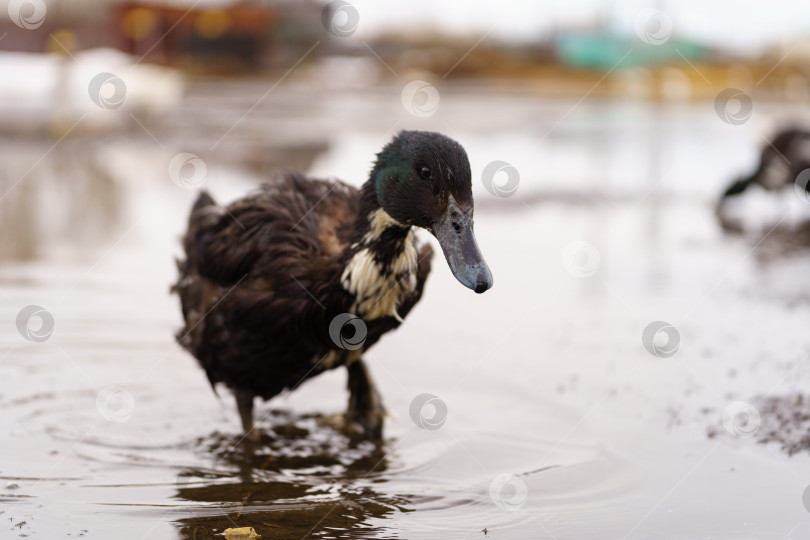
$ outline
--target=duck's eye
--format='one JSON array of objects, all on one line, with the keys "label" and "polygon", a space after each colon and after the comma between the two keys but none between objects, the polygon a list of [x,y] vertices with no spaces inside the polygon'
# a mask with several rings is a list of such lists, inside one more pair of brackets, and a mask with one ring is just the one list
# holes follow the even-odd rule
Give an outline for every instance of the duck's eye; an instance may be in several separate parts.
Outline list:
[{"label": "duck's eye", "polygon": [[432,174],[431,169],[428,167],[422,167],[420,173],[423,179],[430,179]]}]

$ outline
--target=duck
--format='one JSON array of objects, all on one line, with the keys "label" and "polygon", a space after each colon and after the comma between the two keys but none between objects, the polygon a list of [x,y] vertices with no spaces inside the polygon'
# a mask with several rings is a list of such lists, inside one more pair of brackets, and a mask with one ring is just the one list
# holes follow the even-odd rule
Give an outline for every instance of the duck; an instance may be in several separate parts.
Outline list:
[{"label": "duck", "polygon": [[349,434],[367,439],[381,439],[386,409],[371,378],[364,355],[385,334],[398,328],[421,299],[434,251],[416,237],[415,229],[425,229],[437,239],[451,273],[463,286],[479,294],[493,287],[493,277],[474,235],[472,182],[469,160],[462,145],[440,132],[400,131],[378,153],[367,181],[358,189],[338,179],[317,179],[287,170],[243,198],[222,207],[206,190],[201,192],[192,207],[182,242],[185,258],[177,261],[178,279],[171,289],[179,296],[184,323],[176,336],[177,342],[197,359],[214,391],[223,384],[233,393],[245,435],[256,441],[262,438],[254,427],[253,412],[256,397],[266,401],[282,393],[293,391],[306,381],[331,369],[347,368],[349,400],[341,425]]},{"label": "duck", "polygon": [[[783,223],[786,210],[798,205],[799,210],[804,205],[800,198],[795,197],[794,190],[799,193],[802,172],[810,168],[810,131],[797,127],[788,127],[780,130],[762,147],[756,169],[749,175],[737,178],[730,182],[719,197],[715,209],[720,224],[724,231],[738,233],[748,229],[770,229],[776,222]],[[805,180],[804,191],[810,188]]]}]

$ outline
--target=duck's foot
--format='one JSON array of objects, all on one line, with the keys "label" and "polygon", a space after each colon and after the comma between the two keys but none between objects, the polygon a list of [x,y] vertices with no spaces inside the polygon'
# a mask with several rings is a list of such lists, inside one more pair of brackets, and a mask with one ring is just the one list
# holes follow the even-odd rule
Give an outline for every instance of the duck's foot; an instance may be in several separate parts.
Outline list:
[{"label": "duck's foot", "polygon": [[380,440],[382,437],[382,425],[375,429],[371,429],[362,422],[353,419],[349,419],[348,413],[337,413],[318,420],[318,424],[335,430],[354,440]]},{"label": "duck's foot", "polygon": [[325,417],[318,420],[318,424],[342,433],[348,437],[353,439],[362,437],[364,433],[360,425],[354,422],[348,422],[346,413],[336,413]]},{"label": "duck's foot", "polygon": [[344,430],[351,436],[369,439],[382,439],[384,419],[386,413],[382,403],[381,398],[369,375],[368,371],[362,359],[358,359],[347,365],[349,375],[348,380],[348,388],[350,392],[349,406],[344,417]]}]

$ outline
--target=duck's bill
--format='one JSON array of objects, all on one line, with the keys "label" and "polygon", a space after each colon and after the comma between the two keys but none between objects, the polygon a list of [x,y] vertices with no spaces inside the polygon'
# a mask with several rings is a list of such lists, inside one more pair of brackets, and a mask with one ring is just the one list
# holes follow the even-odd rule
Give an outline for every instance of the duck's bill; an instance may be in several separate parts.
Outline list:
[{"label": "duck's bill", "polygon": [[458,281],[466,287],[473,290],[477,293],[482,293],[493,286],[493,279],[489,268],[484,260],[476,241],[473,231],[472,209],[462,209],[451,196],[447,211],[439,222],[434,225],[432,231],[438,240],[450,269]]}]

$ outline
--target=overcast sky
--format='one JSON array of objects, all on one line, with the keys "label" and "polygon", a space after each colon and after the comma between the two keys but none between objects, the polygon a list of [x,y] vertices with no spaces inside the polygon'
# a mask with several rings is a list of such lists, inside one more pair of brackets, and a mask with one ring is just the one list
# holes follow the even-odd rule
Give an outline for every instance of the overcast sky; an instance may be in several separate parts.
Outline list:
[{"label": "overcast sky", "polygon": [[360,13],[359,37],[367,37],[387,30],[425,27],[460,33],[485,33],[492,27],[491,36],[502,39],[529,39],[546,34],[554,28],[589,25],[600,19],[609,21],[613,28],[632,34],[636,17],[642,10],[656,7],[667,13],[673,24],[673,35],[701,40],[710,44],[738,49],[755,50],[781,40],[794,41],[803,34],[810,32],[810,4],[805,0],[521,0],[482,1],[470,0],[411,0],[407,2],[372,0],[350,0]]}]

